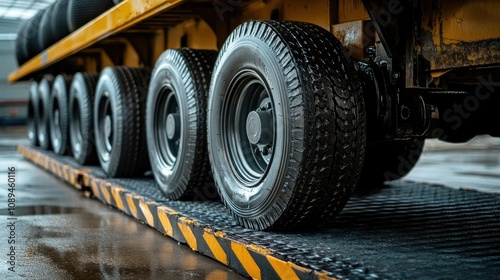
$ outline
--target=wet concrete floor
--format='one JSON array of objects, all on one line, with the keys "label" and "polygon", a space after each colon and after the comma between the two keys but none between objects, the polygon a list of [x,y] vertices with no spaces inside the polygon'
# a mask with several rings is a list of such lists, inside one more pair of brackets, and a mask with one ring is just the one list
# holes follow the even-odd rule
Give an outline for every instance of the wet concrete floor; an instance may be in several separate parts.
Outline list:
[{"label": "wet concrete floor", "polygon": [[[83,194],[26,161],[15,150],[15,145],[27,143],[24,128],[8,129],[0,127],[0,181],[0,233],[0,279],[207,279],[211,280],[228,279],[246,279],[225,266],[199,254],[139,222],[95,200],[85,198]],[[9,220],[8,200],[8,167],[15,167],[15,220]],[[9,271],[11,267],[15,272]]]},{"label": "wet concrete floor", "polygon": [[403,179],[418,182],[425,182],[439,184],[454,188],[476,189],[483,192],[500,193],[500,138],[494,138],[487,136],[478,136],[467,143],[459,144],[452,144],[434,140],[426,140],[424,151],[415,168]]}]

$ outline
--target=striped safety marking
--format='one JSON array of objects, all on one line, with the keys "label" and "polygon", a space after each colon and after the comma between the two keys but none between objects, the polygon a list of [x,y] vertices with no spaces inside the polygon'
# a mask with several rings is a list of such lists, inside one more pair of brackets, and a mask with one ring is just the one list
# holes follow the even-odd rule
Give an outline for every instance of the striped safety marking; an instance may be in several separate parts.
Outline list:
[{"label": "striped safety marking", "polygon": [[124,209],[124,205],[123,201],[121,197],[121,193],[123,193],[124,189],[120,187],[114,187],[116,188],[112,188],[112,195],[115,202],[115,206],[119,209],[123,211]]},{"label": "striped safety marking", "polygon": [[95,177],[90,169],[78,168],[63,164],[47,155],[25,146],[18,146],[18,152],[31,161],[78,189],[90,189],[94,197],[145,223],[179,242],[187,244],[190,248],[212,258],[244,275],[257,279],[332,279],[327,273],[314,270],[283,259],[264,247],[249,243],[236,237],[227,234],[221,231],[214,232],[211,228],[168,207],[157,203],[140,195],[130,192],[123,187],[112,183],[102,178]]},{"label": "striped safety marking", "polygon": [[260,278],[261,274],[261,271],[259,267],[245,245],[233,242],[232,244],[231,242],[231,248],[233,252],[236,256],[238,260],[244,268],[249,275],[250,276],[255,279]]},{"label": "striped safety marking", "polygon": [[228,264],[227,255],[223,248],[220,244],[215,234],[213,234],[211,230],[207,230],[203,233],[203,237],[213,255],[215,259],[222,263],[226,265]]}]

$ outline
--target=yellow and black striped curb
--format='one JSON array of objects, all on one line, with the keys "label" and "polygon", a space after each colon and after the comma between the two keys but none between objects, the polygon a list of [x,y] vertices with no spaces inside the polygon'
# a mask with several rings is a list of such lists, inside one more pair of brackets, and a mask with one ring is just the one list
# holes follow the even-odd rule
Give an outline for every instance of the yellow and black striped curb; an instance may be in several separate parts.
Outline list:
[{"label": "yellow and black striped curb", "polygon": [[273,252],[266,248],[229,235],[222,231],[215,231],[202,223],[159,203],[129,191],[123,187],[92,175],[92,169],[76,168],[61,162],[45,154],[25,146],[18,146],[18,150],[24,157],[78,189],[88,189],[97,198],[107,204],[115,207],[127,214],[145,223],[177,241],[188,245],[191,249],[214,259],[240,273],[255,279],[333,279],[327,273],[304,267],[276,256]]},{"label": "yellow and black striped curb", "polygon": [[73,186],[79,190],[83,190],[84,186],[89,184],[89,178],[88,173],[90,170],[84,168],[80,169],[71,166],[60,162],[44,154],[25,146],[18,146],[17,151],[25,157],[37,165],[48,171],[59,178]]}]

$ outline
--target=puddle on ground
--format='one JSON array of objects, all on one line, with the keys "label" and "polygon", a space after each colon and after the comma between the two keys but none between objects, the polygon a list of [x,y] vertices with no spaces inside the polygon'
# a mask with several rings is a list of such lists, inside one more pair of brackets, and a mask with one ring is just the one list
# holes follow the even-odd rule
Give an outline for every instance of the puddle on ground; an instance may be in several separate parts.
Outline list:
[{"label": "puddle on ground", "polygon": [[[36,206],[16,206],[14,216],[21,216],[44,215],[68,214],[72,213],[79,213],[84,210],[82,208],[70,207],[59,206],[47,205],[38,205]],[[0,215],[6,216],[10,215],[9,209],[0,209]]]},{"label": "puddle on ground", "polygon": [[468,176],[475,176],[480,177],[480,179],[487,177],[489,178],[496,179],[500,179],[500,174],[496,174],[483,172],[457,172],[457,174]]}]

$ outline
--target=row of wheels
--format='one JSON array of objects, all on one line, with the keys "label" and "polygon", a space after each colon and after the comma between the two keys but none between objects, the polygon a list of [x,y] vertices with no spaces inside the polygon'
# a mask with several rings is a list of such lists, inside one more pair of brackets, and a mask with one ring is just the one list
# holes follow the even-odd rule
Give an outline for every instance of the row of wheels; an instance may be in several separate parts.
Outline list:
[{"label": "row of wheels", "polygon": [[[252,21],[240,25],[227,39],[220,52],[186,49],[166,50],[158,60],[152,72],[145,69],[133,69],[121,66],[103,69],[96,83],[96,76],[78,72],[70,82],[68,76],[57,76],[53,83],[50,77],[44,78],[37,86],[33,85],[29,111],[31,115],[29,137],[45,149],[41,135],[50,135],[52,146],[66,144],[80,164],[92,164],[91,158],[97,158],[105,172],[112,177],[135,177],[151,169],[161,191],[170,199],[194,199],[201,193],[208,197],[214,184],[220,197],[231,214],[243,226],[258,230],[286,228],[329,222],[343,208],[360,181],[370,186],[370,177],[378,181],[397,179],[406,174],[398,170],[398,162],[405,151],[417,160],[424,142],[385,143],[389,156],[380,154],[381,148],[366,146],[366,115],[362,88],[355,65],[338,40],[330,33],[312,24],[283,21]],[[44,119],[46,110],[51,112],[51,121]],[[379,160],[378,169],[370,169],[374,162]],[[46,98],[49,105],[36,105]],[[62,110],[66,101],[69,112]]]},{"label": "row of wheels", "polygon": [[47,75],[39,82],[31,82],[28,106],[28,138],[31,144],[46,150],[52,150],[57,154],[61,155],[72,154],[78,163],[83,164],[93,164],[97,162],[94,159],[96,154],[91,129],[92,125],[91,120],[92,114],[87,114],[92,111],[90,104],[93,99],[96,82],[96,75],[81,73],[77,73],[73,77],[65,75],[58,75],[55,79],[52,75]]},{"label": "row of wheels", "polygon": [[40,11],[22,24],[18,32],[16,42],[16,55],[19,66],[23,64],[43,50],[47,48],[107,10],[120,1],[116,0],[57,0],[46,8]]}]

